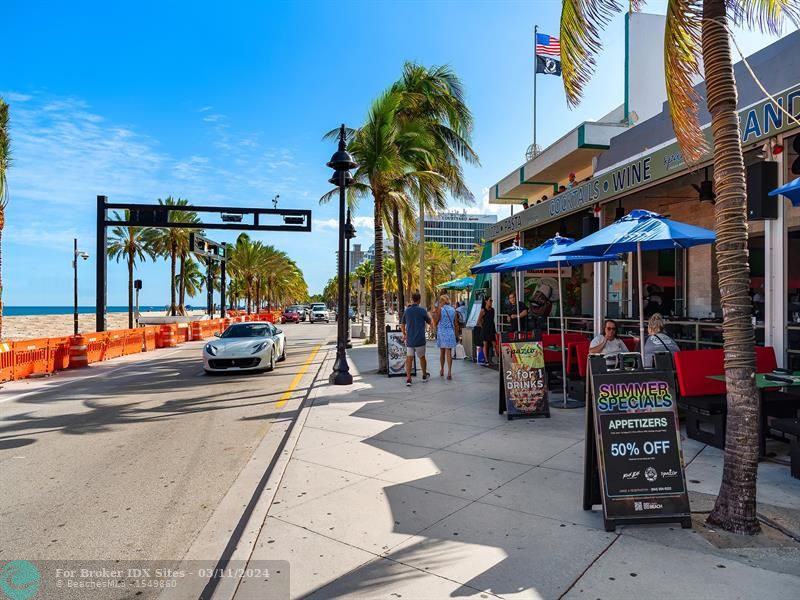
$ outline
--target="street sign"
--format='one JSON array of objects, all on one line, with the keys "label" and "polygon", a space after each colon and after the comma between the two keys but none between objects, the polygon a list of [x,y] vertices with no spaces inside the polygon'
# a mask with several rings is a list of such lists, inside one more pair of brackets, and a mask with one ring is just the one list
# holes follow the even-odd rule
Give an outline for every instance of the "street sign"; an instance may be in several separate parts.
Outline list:
[{"label": "street sign", "polygon": [[605,356],[600,355],[590,356],[588,392],[584,480],[584,510],[590,510],[593,504],[602,503],[606,531],[612,531],[620,524],[678,521],[685,529],[692,526],[680,442],[674,372],[669,353],[658,353],[655,369],[641,369],[640,354],[622,355],[634,361],[635,366],[611,370],[607,369]]}]

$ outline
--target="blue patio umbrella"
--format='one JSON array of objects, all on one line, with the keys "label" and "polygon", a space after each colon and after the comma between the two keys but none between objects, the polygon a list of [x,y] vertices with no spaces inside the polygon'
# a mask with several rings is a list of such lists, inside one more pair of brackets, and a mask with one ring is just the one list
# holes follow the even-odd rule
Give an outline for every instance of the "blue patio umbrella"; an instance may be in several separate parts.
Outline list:
[{"label": "blue patio umbrella", "polygon": [[800,178],[798,178],[770,192],[767,195],[772,196],[782,195],[789,199],[794,206],[800,206]]},{"label": "blue patio umbrella", "polygon": [[464,278],[459,278],[443,283],[439,287],[443,289],[462,290],[470,288],[474,286],[475,282],[475,278],[469,277],[462,277]]},{"label": "blue patio umbrella", "polygon": [[[470,270],[473,274],[492,273],[500,272],[497,269],[504,264],[521,256],[525,249],[518,246],[514,245],[506,248],[497,254],[473,266]],[[515,288],[516,294],[518,297],[518,283],[516,275],[515,277]],[[518,315],[518,329],[520,328],[519,317]]]},{"label": "blue patio umbrella", "polygon": [[574,239],[557,235],[536,248],[526,251],[519,257],[500,266],[497,270],[501,272],[512,271],[522,271],[558,267],[558,285],[561,340],[563,392],[563,407],[568,408],[566,374],[566,365],[565,330],[561,276],[561,266],[577,266],[583,264],[597,262],[618,260],[618,255],[598,256],[560,256],[555,253],[562,250],[575,243]]},{"label": "blue patio umbrella", "polygon": [[640,209],[635,209],[612,224],[554,253],[566,257],[573,255],[584,256],[605,256],[627,252],[637,252],[639,293],[640,349],[644,356],[644,325],[641,251],[646,250],[660,250],[678,248],[684,248],[713,243],[715,239],[715,233],[711,230],[671,220],[656,213]]}]

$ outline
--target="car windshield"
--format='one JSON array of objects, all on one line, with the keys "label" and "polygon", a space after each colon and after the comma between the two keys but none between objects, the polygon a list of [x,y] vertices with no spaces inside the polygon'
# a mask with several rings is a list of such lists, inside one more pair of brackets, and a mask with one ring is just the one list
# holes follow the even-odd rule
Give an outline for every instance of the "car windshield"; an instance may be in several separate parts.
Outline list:
[{"label": "car windshield", "polygon": [[264,337],[270,335],[266,324],[233,324],[221,335],[221,338],[241,338]]},{"label": "car windshield", "polygon": [[320,311],[325,310],[325,305],[321,304],[316,304],[312,306],[312,310],[315,310]]}]

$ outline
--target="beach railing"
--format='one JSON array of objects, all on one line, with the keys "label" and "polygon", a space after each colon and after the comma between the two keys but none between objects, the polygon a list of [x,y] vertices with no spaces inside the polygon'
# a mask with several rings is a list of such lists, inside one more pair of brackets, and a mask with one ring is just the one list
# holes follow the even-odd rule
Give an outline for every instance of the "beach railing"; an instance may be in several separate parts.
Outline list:
[{"label": "beach railing", "polygon": [[14,369],[14,351],[13,342],[11,343],[0,343],[0,382],[9,381],[13,379]]},{"label": "beach railing", "polygon": [[27,377],[33,374],[41,374],[48,373],[48,352],[49,338],[40,338],[14,343],[14,375],[15,379]]}]

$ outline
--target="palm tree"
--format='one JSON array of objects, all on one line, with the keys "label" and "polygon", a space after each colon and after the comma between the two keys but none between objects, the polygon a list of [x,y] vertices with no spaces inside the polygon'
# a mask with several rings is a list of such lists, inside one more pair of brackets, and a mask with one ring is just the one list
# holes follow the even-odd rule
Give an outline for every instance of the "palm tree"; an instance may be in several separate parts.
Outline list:
[{"label": "palm tree", "polygon": [[[172,227],[172,228],[159,228],[149,229],[147,233],[147,241],[156,254],[170,259],[170,306],[169,313],[174,316],[180,312],[183,304],[183,291],[181,294],[180,305],[177,296],[176,278],[178,260],[180,259],[182,269],[189,252],[189,237],[190,229]],[[169,216],[169,222],[190,223],[198,223],[197,213],[170,211]],[[170,206],[188,206],[188,200],[179,198],[175,200],[170,195],[166,200],[158,199],[158,204]]]},{"label": "palm tree", "polygon": [[[374,249],[374,296],[373,313],[375,317],[377,330],[383,331],[385,326],[385,313],[383,271],[383,224],[389,200],[398,190],[407,189],[413,186],[424,187],[434,185],[441,177],[433,171],[419,168],[424,164],[434,164],[433,156],[437,150],[434,138],[421,122],[398,119],[398,112],[403,98],[402,94],[391,90],[384,93],[372,104],[365,124],[359,129],[351,132],[350,151],[359,165],[354,174],[354,184],[350,189],[351,198],[357,198],[371,192],[374,204],[373,208],[375,236]],[[387,369],[386,341],[383,335],[377,337],[379,358],[379,373],[385,373]],[[323,197],[322,202],[330,197],[330,193]]]},{"label": "palm tree", "polygon": [[[128,328],[134,328],[134,306],[133,302],[134,292],[134,272],[136,260],[143,261],[148,255],[151,259],[155,259],[156,254],[148,240],[147,230],[143,227],[129,226],[116,226],[111,231],[111,236],[107,249],[108,256],[118,262],[124,258],[127,264],[128,278]],[[129,219],[129,210],[124,210],[124,219],[115,210],[113,219],[120,221]]]},{"label": "palm tree", "polygon": [[354,272],[354,276],[364,280],[364,292],[366,298],[370,298],[369,302],[370,306],[370,331],[367,343],[375,343],[376,339],[375,332],[376,323],[375,306],[374,300],[375,296],[374,291],[374,266],[371,261],[367,260],[359,265]]},{"label": "palm tree", "polygon": [[[737,94],[728,29],[730,23],[759,28],[763,33],[781,31],[784,16],[800,24],[800,8],[795,0],[671,0],[668,4],[665,33],[665,69],[667,92],[674,131],[687,163],[698,160],[707,146],[698,121],[698,98],[692,84],[693,77],[705,72],[706,105],[711,115],[716,200],[715,209],[716,251],[721,297],[728,411],[722,484],[708,522],[736,533],[753,534],[760,530],[756,515],[756,479],[758,464],[758,401],[754,382],[755,358],[749,286],[745,173],[738,116],[736,112]],[[593,71],[595,54],[600,48],[599,32],[621,6],[610,1],[582,0],[564,0],[561,18],[561,58],[563,80],[568,103],[576,106]]]},{"label": "palm tree", "polygon": [[[465,184],[461,164],[462,160],[472,164],[479,164],[479,158],[471,146],[471,133],[473,125],[473,117],[466,103],[463,86],[459,78],[449,66],[434,66],[429,69],[410,62],[405,64],[402,77],[393,87],[404,95],[399,118],[423,122],[436,141],[437,151],[434,156],[434,164],[427,166],[441,176],[434,187],[420,188],[412,191],[419,205],[420,291],[425,302],[424,214],[444,210],[447,204],[445,191],[455,198],[471,203],[474,197]],[[399,268],[399,247],[395,243],[395,259],[398,264],[398,280],[403,280]]]},{"label": "palm tree", "polygon": [[[405,239],[401,245],[400,252],[401,262],[408,266],[413,265],[418,263],[420,258],[419,249],[419,245],[411,239]],[[415,275],[414,271],[409,268],[405,270],[403,283],[406,296],[410,298],[414,288],[413,283]]]},{"label": "palm tree", "polygon": [[181,266],[181,270],[177,276],[176,286],[179,286],[188,296],[192,298],[198,295],[207,286],[206,276],[205,272],[201,269],[200,264],[188,256]]},{"label": "palm tree", "polygon": [[9,196],[6,173],[11,161],[11,155],[9,127],[9,106],[0,96],[0,339],[2,339],[2,294],[3,290],[2,279],[2,236],[5,223],[5,209],[8,203]]}]

